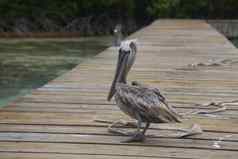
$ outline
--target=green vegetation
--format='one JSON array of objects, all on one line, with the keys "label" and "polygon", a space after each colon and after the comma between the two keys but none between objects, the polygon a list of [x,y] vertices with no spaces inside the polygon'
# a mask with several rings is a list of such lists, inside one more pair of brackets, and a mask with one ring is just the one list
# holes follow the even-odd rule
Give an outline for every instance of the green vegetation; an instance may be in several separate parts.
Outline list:
[{"label": "green vegetation", "polygon": [[66,0],[39,0],[41,1],[33,0],[0,0],[0,16],[1,20],[0,25],[0,32],[9,31],[19,32],[38,31],[54,31],[59,32],[64,31],[68,31],[72,32],[77,31],[87,35],[109,34],[113,28],[117,23],[122,23],[125,27],[127,32],[133,31],[140,26],[148,23],[157,18],[192,18],[229,19],[238,17],[238,0],[156,0]]},{"label": "green vegetation", "polygon": [[238,16],[238,11],[237,13],[238,5],[238,1],[236,0],[198,0],[194,1],[190,0],[149,0],[152,2],[151,3],[148,9],[150,16],[152,16],[155,18],[161,18],[159,17],[166,18],[197,18],[202,19],[200,18],[211,19],[228,19],[237,18]]}]

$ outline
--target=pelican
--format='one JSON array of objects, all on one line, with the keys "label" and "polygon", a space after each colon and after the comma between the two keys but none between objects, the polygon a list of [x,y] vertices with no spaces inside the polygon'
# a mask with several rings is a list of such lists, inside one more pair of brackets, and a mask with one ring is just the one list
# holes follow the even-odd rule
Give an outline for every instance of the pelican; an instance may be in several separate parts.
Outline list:
[{"label": "pelican", "polygon": [[[126,114],[132,118],[137,120],[137,131],[133,134],[131,138],[124,142],[139,142],[145,140],[145,134],[151,123],[164,123],[175,122],[173,123],[181,122],[180,115],[171,107],[167,103],[164,96],[162,96],[159,89],[155,88],[150,88],[142,85],[135,81],[131,85],[127,84],[127,76],[135,60],[137,52],[137,40],[128,40],[122,42],[119,48],[119,52],[116,70],[115,74],[108,96],[107,100],[110,101],[114,95],[117,106]],[[142,127],[142,123],[146,124],[141,132]]]}]

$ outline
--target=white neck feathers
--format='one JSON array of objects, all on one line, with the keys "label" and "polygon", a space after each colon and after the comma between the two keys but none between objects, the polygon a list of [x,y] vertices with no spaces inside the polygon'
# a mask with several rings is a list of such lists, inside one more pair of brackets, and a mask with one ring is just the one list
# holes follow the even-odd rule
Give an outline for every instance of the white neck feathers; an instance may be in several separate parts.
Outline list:
[{"label": "white neck feathers", "polygon": [[121,42],[120,49],[124,51],[130,51],[131,50],[130,45],[132,43],[134,43],[137,47],[137,39],[134,39],[130,40],[126,40]]}]

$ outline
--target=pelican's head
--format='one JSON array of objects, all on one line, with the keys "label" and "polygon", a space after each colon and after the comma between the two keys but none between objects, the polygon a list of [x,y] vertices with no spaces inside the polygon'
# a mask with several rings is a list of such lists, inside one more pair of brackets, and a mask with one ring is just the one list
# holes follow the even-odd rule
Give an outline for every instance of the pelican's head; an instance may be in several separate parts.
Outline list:
[{"label": "pelican's head", "polygon": [[126,81],[127,75],[131,68],[134,62],[137,50],[137,40],[127,40],[122,42],[119,48],[119,52],[117,66],[114,78],[108,96],[107,100],[110,101],[114,94],[115,94],[116,90],[116,83],[126,83]]}]

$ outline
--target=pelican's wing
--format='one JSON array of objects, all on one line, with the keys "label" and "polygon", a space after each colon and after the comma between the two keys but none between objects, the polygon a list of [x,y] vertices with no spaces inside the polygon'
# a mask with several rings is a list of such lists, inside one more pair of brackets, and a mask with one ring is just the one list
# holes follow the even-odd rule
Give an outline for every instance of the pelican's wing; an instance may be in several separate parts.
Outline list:
[{"label": "pelican's wing", "polygon": [[172,113],[176,116],[179,116],[180,119],[182,117],[173,107],[168,104],[165,97],[160,93],[159,89],[155,88],[152,88],[152,91],[157,95],[160,100],[164,105],[165,107],[166,105],[167,109],[169,109],[171,113]]},{"label": "pelican's wing", "polygon": [[162,102],[153,89],[148,88],[139,86],[131,86],[124,84],[119,83],[117,86],[117,92],[120,97],[122,102],[127,105],[132,107],[134,110],[138,110],[141,115],[148,120],[155,120],[159,122],[180,122],[179,115],[167,106],[168,105],[162,104]]}]

